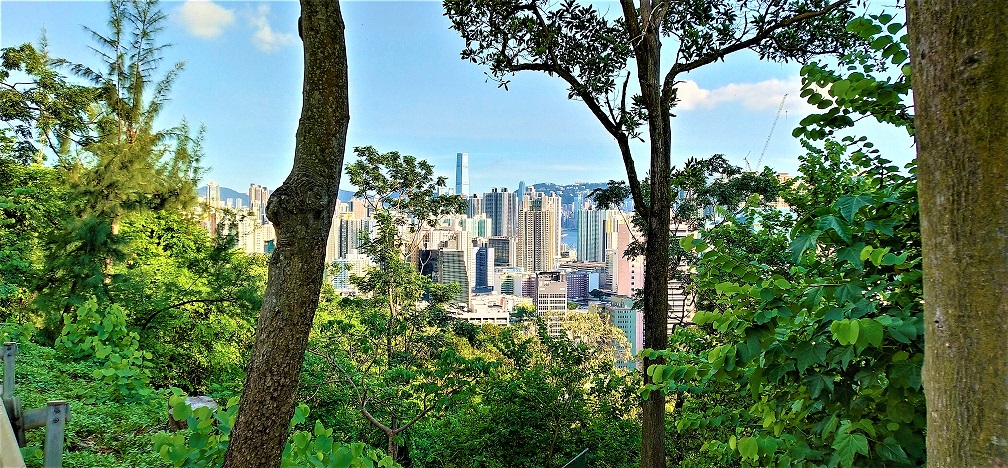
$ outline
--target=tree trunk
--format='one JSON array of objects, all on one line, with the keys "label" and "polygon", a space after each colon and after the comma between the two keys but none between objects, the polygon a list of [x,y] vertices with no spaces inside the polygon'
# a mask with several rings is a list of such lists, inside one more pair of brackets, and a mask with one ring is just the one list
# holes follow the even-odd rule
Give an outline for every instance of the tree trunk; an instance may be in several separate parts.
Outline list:
[{"label": "tree trunk", "polygon": [[326,0],[301,0],[302,12],[299,27],[304,46],[304,76],[302,112],[297,133],[293,169],[285,181],[269,198],[266,214],[276,229],[276,248],[270,259],[267,286],[258,322],[254,345],[249,360],[246,379],[224,466],[236,468],[278,466],[287,437],[309,332],[318,303],[324,267],[324,250],[334,212],[345,149],[345,139],[349,120],[347,68],[344,28],[339,2]]},{"label": "tree trunk", "polygon": [[[650,205],[648,213],[645,249],[645,272],[643,296],[644,332],[644,348],[662,350],[666,348],[668,339],[667,326],[668,314],[670,190],[669,182],[671,133],[669,108],[663,105],[660,76],[660,38],[656,24],[645,20],[644,36],[637,48],[638,79],[641,87],[641,93],[648,111],[648,122],[650,146]],[[665,442],[666,395],[661,391],[654,391],[642,404],[642,431],[641,468],[665,468],[667,464]],[[645,370],[658,361],[646,357],[643,363]]]},{"label": "tree trunk", "polygon": [[918,153],[919,194],[924,275],[925,337],[924,389],[927,400],[927,456],[929,467],[1008,466],[1008,260],[1008,48],[1008,4],[1001,0],[912,0],[908,2],[908,22],[911,40]]}]

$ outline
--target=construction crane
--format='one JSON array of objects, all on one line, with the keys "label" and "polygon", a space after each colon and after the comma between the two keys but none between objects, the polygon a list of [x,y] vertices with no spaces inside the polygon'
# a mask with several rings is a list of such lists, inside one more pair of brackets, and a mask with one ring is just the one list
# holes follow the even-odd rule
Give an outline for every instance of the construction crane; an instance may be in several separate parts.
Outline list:
[{"label": "construction crane", "polygon": [[[777,110],[766,140],[755,166],[759,168],[766,151],[770,143],[772,136],[781,114],[788,94],[784,94]],[[749,166],[748,153],[744,159],[748,171],[752,171],[752,167]]]}]

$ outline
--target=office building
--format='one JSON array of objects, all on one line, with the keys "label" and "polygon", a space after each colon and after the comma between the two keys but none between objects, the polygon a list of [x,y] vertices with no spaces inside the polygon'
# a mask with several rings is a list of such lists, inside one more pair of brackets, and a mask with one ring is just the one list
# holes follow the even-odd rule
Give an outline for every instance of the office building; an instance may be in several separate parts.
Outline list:
[{"label": "office building", "polygon": [[571,301],[583,301],[587,300],[590,291],[589,286],[589,281],[590,273],[586,271],[572,271],[565,274],[567,285],[567,299]]},{"label": "office building", "polygon": [[479,195],[474,193],[470,195],[465,194],[467,205],[466,212],[466,216],[471,218],[475,218],[485,213],[483,211],[482,200]]},{"label": "office building", "polygon": [[469,157],[468,153],[457,153],[456,172],[456,177],[455,194],[460,196],[467,197],[470,193],[469,172]]},{"label": "office building", "polygon": [[495,253],[493,248],[484,246],[474,247],[475,251],[475,281],[474,288],[479,289],[492,288],[495,282],[494,273],[495,271],[493,263]]},{"label": "office building", "polygon": [[455,301],[464,304],[468,304],[470,292],[473,283],[470,278],[470,267],[467,263],[470,248],[465,250],[448,248],[440,248],[437,254],[437,266],[436,281],[441,284],[458,284],[460,288],[455,297]]},{"label": "office building", "polygon": [[516,262],[516,243],[514,238],[502,236],[492,236],[487,239],[487,243],[490,248],[494,250],[494,266],[499,267],[513,267]]},{"label": "office building", "polygon": [[537,317],[543,319],[546,324],[548,333],[552,336],[559,336],[563,334],[563,325],[567,312],[567,287],[565,275],[558,271],[538,272],[535,277],[535,292],[533,298]]},{"label": "office building", "polygon": [[485,193],[483,198],[482,205],[483,211],[490,220],[492,225],[491,236],[504,236],[509,237],[513,236],[514,227],[513,218],[516,208],[513,195],[504,188],[493,188],[491,192]]}]

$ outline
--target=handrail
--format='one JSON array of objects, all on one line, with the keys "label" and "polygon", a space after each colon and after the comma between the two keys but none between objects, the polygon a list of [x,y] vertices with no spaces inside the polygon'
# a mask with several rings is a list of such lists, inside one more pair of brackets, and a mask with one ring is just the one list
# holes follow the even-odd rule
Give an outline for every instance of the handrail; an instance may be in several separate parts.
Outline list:
[{"label": "handrail", "polygon": [[16,438],[6,410],[0,412],[0,467],[5,468],[23,468],[26,466],[20,450],[18,442]]},{"label": "handrail", "polygon": [[3,366],[4,370],[2,394],[2,419],[0,419],[0,468],[23,468],[25,464],[19,448],[25,445],[24,431],[45,427],[44,458],[44,468],[61,468],[65,433],[65,425],[70,416],[69,404],[64,401],[49,401],[46,407],[22,411],[20,400],[13,395],[16,386],[15,375],[15,360],[18,353],[18,344],[14,342],[6,342],[3,346]]}]

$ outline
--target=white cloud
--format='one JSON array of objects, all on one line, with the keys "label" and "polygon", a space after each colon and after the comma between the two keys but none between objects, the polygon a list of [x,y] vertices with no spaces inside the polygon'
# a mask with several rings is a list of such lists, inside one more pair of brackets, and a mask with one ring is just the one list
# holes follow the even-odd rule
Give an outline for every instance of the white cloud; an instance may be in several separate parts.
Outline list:
[{"label": "white cloud", "polygon": [[271,53],[290,43],[294,40],[295,36],[292,34],[276,32],[272,28],[269,23],[268,16],[270,12],[270,8],[268,4],[260,4],[255,12],[253,12],[248,23],[256,29],[252,37],[253,42],[262,52]]},{"label": "white cloud", "polygon": [[733,83],[714,89],[703,89],[694,81],[684,81],[678,85],[678,96],[680,101],[676,109],[682,111],[688,111],[698,109],[710,109],[729,103],[739,105],[748,110],[776,110],[784,99],[784,111],[806,113],[811,111],[815,108],[807,104],[804,99],[800,97],[801,83],[798,76],[787,80],[773,79],[752,83]]},{"label": "white cloud", "polygon": [[177,9],[179,20],[183,23],[190,34],[203,38],[212,38],[220,36],[225,28],[231,25],[234,21],[234,15],[233,11],[220,6],[209,0],[187,0]]}]

